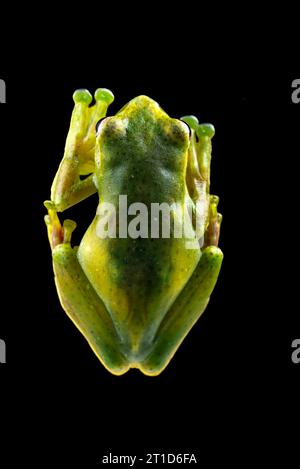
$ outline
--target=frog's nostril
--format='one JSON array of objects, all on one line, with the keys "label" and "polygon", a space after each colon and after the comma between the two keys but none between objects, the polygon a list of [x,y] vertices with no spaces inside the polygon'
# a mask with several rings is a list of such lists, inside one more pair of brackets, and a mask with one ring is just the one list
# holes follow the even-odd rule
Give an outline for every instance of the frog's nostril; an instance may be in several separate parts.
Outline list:
[{"label": "frog's nostril", "polygon": [[100,124],[103,123],[101,122],[107,118],[105,117],[102,118],[97,122],[95,127],[96,135],[98,135]]}]

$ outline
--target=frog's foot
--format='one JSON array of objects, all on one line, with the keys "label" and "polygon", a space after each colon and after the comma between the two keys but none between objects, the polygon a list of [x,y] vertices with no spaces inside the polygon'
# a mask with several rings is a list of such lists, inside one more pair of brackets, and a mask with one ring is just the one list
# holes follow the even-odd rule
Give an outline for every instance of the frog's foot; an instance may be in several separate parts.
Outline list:
[{"label": "frog's foot", "polygon": [[91,106],[92,96],[88,90],[76,90],[73,96],[74,103],[75,103],[65,147],[64,155],[53,182],[51,190],[51,199],[54,203],[57,211],[62,211],[76,204],[96,192],[93,175],[95,167],[96,123],[105,116],[109,105],[113,102],[114,98],[113,94],[108,90],[104,88],[98,88],[94,94],[95,100],[95,104]]},{"label": "frog's foot", "polygon": [[81,165],[81,171],[90,172],[90,165],[94,160],[94,152],[96,133],[96,124],[101,118],[105,117],[108,107],[114,101],[114,95],[110,90],[103,88],[98,88],[94,94],[95,104],[91,106],[93,98],[89,91],[85,89],[79,89],[74,92],[73,99],[75,104],[71,120],[69,133],[67,139],[66,150],[68,153],[68,146],[73,152],[73,146],[76,146],[78,151],[76,152]]},{"label": "frog's foot", "polygon": [[71,240],[72,233],[76,227],[76,222],[72,220],[68,219],[64,221],[62,226],[58,217],[56,209],[54,203],[50,201],[45,201],[44,204],[48,211],[48,215],[45,216],[45,221],[47,228],[48,236],[50,245],[52,250],[58,245],[63,243],[70,244]]},{"label": "frog's foot", "polygon": [[217,213],[216,209],[219,197],[210,195],[210,173],[211,151],[211,140],[215,133],[214,125],[206,123],[200,124],[195,116],[185,116],[180,119],[189,125],[191,133],[186,177],[186,181],[189,193],[195,205],[194,219],[193,219],[195,231],[201,248],[204,242],[204,247],[218,244],[219,232],[221,220],[221,215]]}]

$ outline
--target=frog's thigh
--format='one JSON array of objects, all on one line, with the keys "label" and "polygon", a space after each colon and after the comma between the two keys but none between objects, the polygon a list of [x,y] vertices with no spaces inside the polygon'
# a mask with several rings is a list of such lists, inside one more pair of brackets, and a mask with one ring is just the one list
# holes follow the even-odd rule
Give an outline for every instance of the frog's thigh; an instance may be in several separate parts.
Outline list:
[{"label": "frog's thigh", "polygon": [[205,249],[197,266],[191,278],[167,314],[160,327],[150,354],[139,366],[142,372],[148,375],[157,375],[166,367],[182,341],[203,312],[204,312],[218,277],[223,257],[221,250],[213,245]]},{"label": "frog's thigh", "polygon": [[62,306],[68,315],[87,340],[93,350],[99,359],[108,370],[114,374],[119,375],[124,373],[128,370],[129,366],[127,361],[121,352],[120,338],[117,335],[110,317],[105,306],[90,284],[81,267],[78,261],[76,253],[68,243],[57,245],[52,251],[56,285]]}]

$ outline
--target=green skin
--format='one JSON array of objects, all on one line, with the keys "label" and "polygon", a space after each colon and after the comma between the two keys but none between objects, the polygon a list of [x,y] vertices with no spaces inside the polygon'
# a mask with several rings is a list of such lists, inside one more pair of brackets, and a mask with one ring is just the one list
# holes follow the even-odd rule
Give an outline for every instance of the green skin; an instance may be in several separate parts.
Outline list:
[{"label": "green skin", "polygon": [[[211,139],[215,131],[210,124],[199,125],[196,117],[188,116],[179,120],[170,118],[153,100],[145,96],[140,96],[132,100],[114,116],[106,118],[100,123],[96,134],[95,125],[105,114],[114,97],[108,89],[98,89],[95,94],[96,104],[90,108],[91,96],[85,89],[74,93],[75,104],[63,159],[53,182],[50,201],[44,202],[49,211],[46,220],[53,259],[56,286],[63,308],[88,341],[98,358],[111,373],[120,375],[132,368],[137,368],[147,375],[158,375],[167,365],[182,341],[205,309],[216,282],[222,262],[222,252],[217,248],[221,218],[217,211],[218,197],[209,195],[209,173],[211,153]],[[188,205],[194,212],[201,206],[201,224],[195,227],[194,218],[190,223],[191,232],[201,241],[191,249],[186,248],[187,237],[176,238],[171,234],[170,238],[125,238],[115,238],[100,238],[96,231],[99,215],[97,214],[84,236],[78,248],[71,248],[71,233],[77,224],[67,219],[61,227],[57,214],[98,191],[99,202],[109,202],[115,206],[118,221],[119,195],[127,195],[127,205],[140,201],[147,206],[149,215],[151,202],[175,204],[182,209]],[[133,218],[129,214],[128,222]]]}]

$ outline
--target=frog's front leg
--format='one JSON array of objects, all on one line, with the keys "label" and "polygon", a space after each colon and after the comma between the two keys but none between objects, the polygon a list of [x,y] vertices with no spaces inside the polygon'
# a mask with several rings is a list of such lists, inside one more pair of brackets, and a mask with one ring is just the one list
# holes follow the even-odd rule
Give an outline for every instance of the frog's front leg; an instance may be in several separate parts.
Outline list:
[{"label": "frog's front leg", "polygon": [[94,290],[84,273],[77,259],[76,249],[72,248],[70,243],[71,239],[71,234],[77,224],[70,220],[65,220],[63,227],[61,226],[56,212],[51,202],[47,202],[48,214],[45,219],[47,226],[50,243],[52,247],[53,266],[55,275],[55,281],[61,304],[63,308],[71,319],[87,340],[96,355],[107,369],[113,374],[120,375],[124,373],[129,369],[129,365],[122,351],[122,344],[104,304]]},{"label": "frog's front leg", "polygon": [[210,246],[204,249],[204,250],[197,266],[191,278],[169,311],[161,324],[153,343],[152,350],[150,354],[139,366],[142,372],[148,375],[158,375],[167,365],[173,356],[180,344],[201,315],[204,311],[206,307],[217,280],[223,257],[222,251],[217,246]]},{"label": "frog's front leg", "polygon": [[96,125],[98,121],[106,115],[107,109],[114,98],[113,94],[108,90],[100,87],[95,93],[95,105],[91,106],[92,98],[91,94],[86,90],[77,90],[73,95],[73,99],[75,104],[71,120],[69,132],[66,141],[64,155],[53,182],[51,190],[51,199],[55,206],[57,211],[63,211],[96,192],[96,188],[93,175],[95,167],[94,160],[94,155],[96,135]]}]

